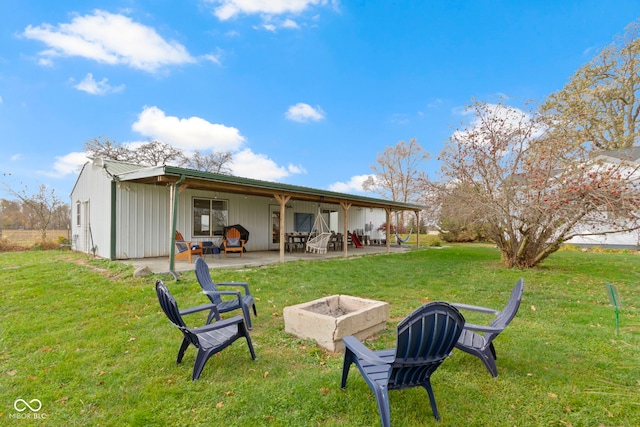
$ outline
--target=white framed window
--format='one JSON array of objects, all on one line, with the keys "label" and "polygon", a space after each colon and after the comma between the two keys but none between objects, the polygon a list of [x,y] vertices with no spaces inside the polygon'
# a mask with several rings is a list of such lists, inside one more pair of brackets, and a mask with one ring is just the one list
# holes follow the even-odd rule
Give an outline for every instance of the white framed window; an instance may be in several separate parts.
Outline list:
[{"label": "white framed window", "polygon": [[200,237],[210,237],[223,234],[223,228],[227,225],[228,213],[228,205],[227,200],[199,198],[194,197],[192,202],[193,214],[193,236]]}]

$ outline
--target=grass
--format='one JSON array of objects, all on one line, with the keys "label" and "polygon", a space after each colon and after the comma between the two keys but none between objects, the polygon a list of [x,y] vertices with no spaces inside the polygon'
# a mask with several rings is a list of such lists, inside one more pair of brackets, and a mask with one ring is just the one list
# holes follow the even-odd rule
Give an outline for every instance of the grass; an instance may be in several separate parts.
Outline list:
[{"label": "grass", "polygon": [[[371,426],[380,424],[375,399],[357,370],[352,368],[346,390],[339,390],[342,355],[325,352],[313,343],[285,334],[281,310],[286,306],[338,293],[389,301],[392,319],[388,329],[366,344],[375,349],[394,347],[394,325],[419,305],[432,300],[456,301],[501,308],[518,278],[525,278],[525,291],[520,312],[497,341],[499,377],[492,378],[478,359],[458,351],[435,372],[432,381],[442,421],[434,421],[424,389],[390,392],[392,425],[397,426],[635,426],[640,425],[640,262],[637,254],[557,252],[540,268],[526,271],[502,268],[496,248],[480,245],[456,245],[437,249],[421,249],[403,254],[370,256],[356,259],[290,263],[262,268],[212,271],[213,280],[248,281],[257,299],[258,314],[252,335],[258,358],[253,362],[241,340],[208,361],[199,381],[190,381],[196,351],[189,349],[181,366],[174,363],[182,335],[161,314],[154,291],[155,276],[133,280],[131,268],[116,262],[91,260],[83,255],[62,251],[0,253],[1,313],[0,326],[0,424],[60,425],[207,426]],[[206,302],[192,272],[186,274],[177,282],[162,276],[182,308]],[[623,303],[618,334],[615,329],[615,312],[608,302],[604,282],[616,283]],[[37,413],[15,411],[15,399],[40,400],[43,408]],[[487,322],[484,318],[467,315],[468,321]],[[186,321],[203,323],[197,316]]]}]

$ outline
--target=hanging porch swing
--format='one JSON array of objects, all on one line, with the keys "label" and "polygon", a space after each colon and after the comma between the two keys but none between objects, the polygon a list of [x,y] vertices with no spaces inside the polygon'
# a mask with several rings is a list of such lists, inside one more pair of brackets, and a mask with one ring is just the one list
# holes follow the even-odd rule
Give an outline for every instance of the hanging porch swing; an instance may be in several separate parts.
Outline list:
[{"label": "hanging porch swing", "polygon": [[327,248],[331,235],[331,231],[325,220],[319,206],[317,215],[313,225],[312,232],[316,233],[315,235],[311,234],[306,244],[306,252],[321,254],[327,254]]}]

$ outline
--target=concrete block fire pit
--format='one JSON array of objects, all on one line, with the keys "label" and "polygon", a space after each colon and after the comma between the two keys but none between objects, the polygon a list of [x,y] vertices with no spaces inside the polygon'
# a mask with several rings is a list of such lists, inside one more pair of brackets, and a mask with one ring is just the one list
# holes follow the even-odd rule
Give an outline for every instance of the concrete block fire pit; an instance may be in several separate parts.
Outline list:
[{"label": "concrete block fire pit", "polygon": [[359,340],[363,340],[384,329],[389,318],[389,303],[345,295],[334,295],[312,301],[284,308],[285,331],[301,338],[314,340],[321,346],[332,352],[340,352],[345,350],[341,340],[344,336],[355,335]]}]

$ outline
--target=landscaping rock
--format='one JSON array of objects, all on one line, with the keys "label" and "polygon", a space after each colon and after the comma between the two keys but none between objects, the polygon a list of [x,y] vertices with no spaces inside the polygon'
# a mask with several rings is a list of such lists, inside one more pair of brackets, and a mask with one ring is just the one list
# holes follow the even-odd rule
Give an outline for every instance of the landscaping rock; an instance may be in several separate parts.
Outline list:
[{"label": "landscaping rock", "polygon": [[149,275],[153,273],[152,272],[148,266],[142,266],[134,271],[133,276],[135,278],[144,277]]}]

